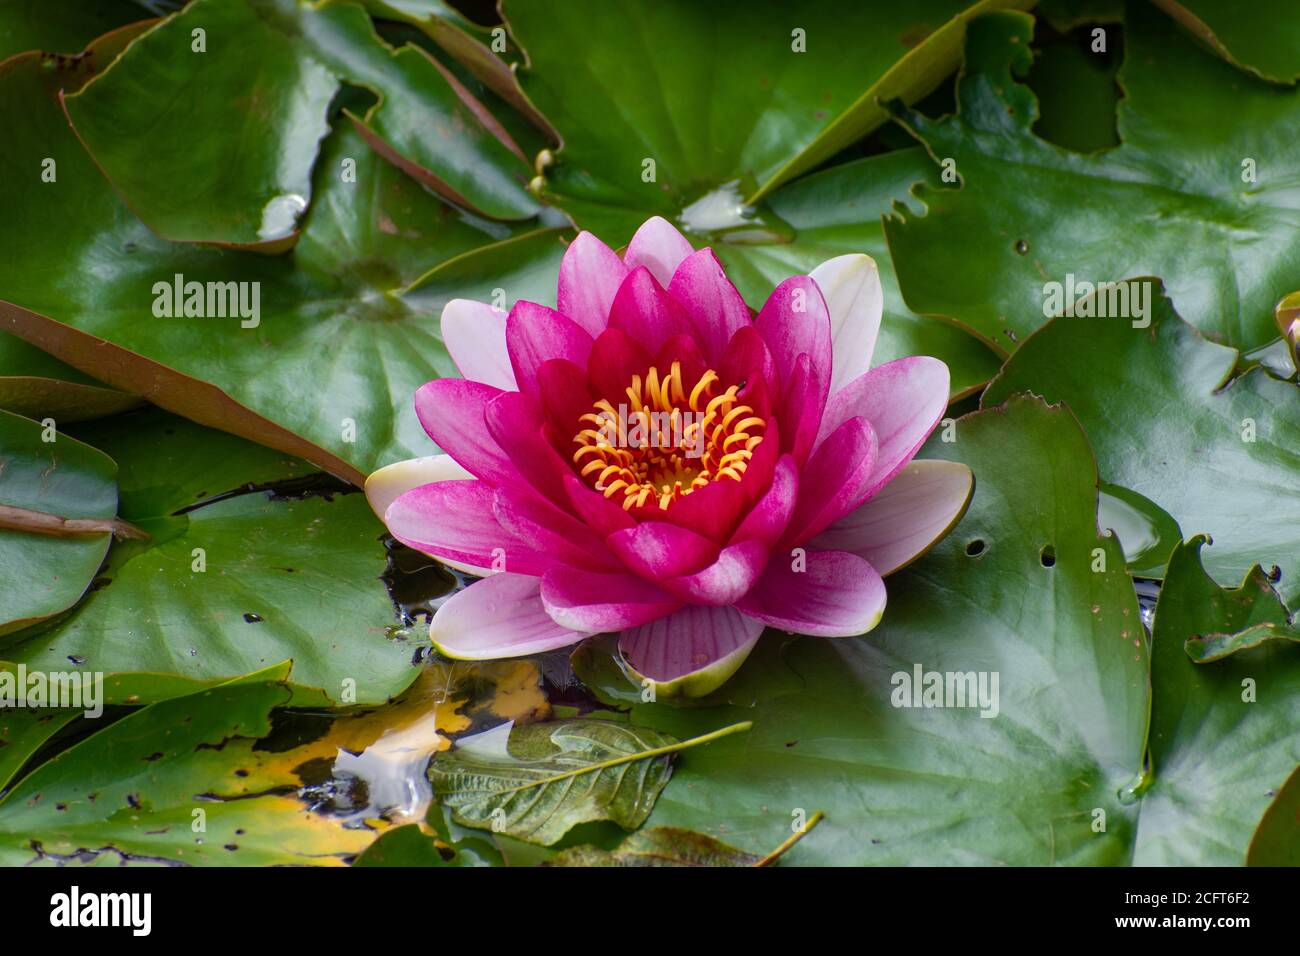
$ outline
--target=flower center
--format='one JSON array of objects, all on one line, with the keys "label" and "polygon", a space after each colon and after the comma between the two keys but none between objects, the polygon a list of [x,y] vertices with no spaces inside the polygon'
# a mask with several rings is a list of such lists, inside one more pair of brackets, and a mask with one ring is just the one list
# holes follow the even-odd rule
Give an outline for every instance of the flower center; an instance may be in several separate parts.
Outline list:
[{"label": "flower center", "polygon": [[717,371],[707,369],[689,389],[683,380],[680,362],[673,362],[669,373],[663,376],[652,366],[644,377],[635,374],[625,392],[628,401],[616,405],[604,398],[578,420],[582,428],[573,439],[578,448],[572,457],[583,478],[606,497],[620,501],[625,510],[643,506],[655,499],[660,509],[666,510],[672,502],[714,481],[741,479],[764,432],[766,422],[738,400],[739,386],[733,385],[722,391]]}]

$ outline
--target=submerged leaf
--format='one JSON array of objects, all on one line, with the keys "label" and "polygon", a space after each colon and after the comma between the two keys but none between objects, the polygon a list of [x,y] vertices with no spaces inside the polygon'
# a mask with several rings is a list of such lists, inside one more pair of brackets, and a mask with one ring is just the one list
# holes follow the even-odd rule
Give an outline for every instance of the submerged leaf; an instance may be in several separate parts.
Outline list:
[{"label": "submerged leaf", "polygon": [[[402,690],[418,674],[411,655],[426,639],[396,632],[396,611],[379,577],[385,565],[381,526],[362,497],[335,480],[322,481],[308,464],[152,409],[78,426],[76,433],[118,460],[122,517],[151,534],[148,540],[116,541],[92,591],[71,613],[0,641],[0,661],[44,671],[66,671],[70,657],[87,670],[105,672],[105,701],[112,703],[151,702],[235,677],[271,660],[294,659],[293,685],[297,704],[382,703]],[[100,565],[108,535],[97,540],[43,539],[23,542],[23,555],[39,554],[46,541],[69,548],[91,548],[76,597]],[[36,445],[68,456],[80,448],[108,462],[102,455],[62,435],[55,445]],[[77,484],[81,507],[93,507],[95,493],[116,499],[110,479],[106,491]],[[43,483],[34,476],[12,487],[39,491]],[[30,586],[15,591],[30,598],[43,593]],[[0,543],[15,533],[0,532]]]},{"label": "submerged leaf", "polygon": [[578,717],[572,720],[502,728],[463,743],[433,761],[428,772],[440,802],[451,808],[456,822],[544,845],[555,844],[576,824],[609,819],[630,830],[645,821],[671,773],[671,754],[746,727],[738,724],[694,740],[681,741],[662,733],[614,721]]}]

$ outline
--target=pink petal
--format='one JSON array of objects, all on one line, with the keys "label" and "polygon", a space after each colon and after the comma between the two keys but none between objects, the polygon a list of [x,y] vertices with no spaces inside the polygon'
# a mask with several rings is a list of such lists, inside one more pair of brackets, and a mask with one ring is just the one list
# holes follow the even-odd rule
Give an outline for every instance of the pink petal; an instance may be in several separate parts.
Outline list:
[{"label": "pink petal", "polygon": [[748,540],[756,540],[769,547],[779,539],[789,524],[797,502],[799,482],[797,466],[792,456],[785,455],[777,462],[770,486],[740,525],[731,539],[732,543]]},{"label": "pink petal", "polygon": [[681,306],[668,295],[646,267],[639,267],[630,273],[617,292],[610,309],[609,327],[624,330],[651,355],[658,353],[662,345],[677,334],[692,334],[692,327]]},{"label": "pink petal", "polygon": [[603,538],[582,522],[539,498],[507,489],[497,489],[493,502],[493,513],[499,525],[520,540],[529,542],[532,548],[552,556],[559,562],[569,566],[595,570],[622,571],[621,565],[607,547]]},{"label": "pink petal", "polygon": [[463,299],[453,299],[445,305],[441,318],[441,334],[443,341],[462,376],[468,379],[511,391],[518,389],[506,346],[506,314],[484,303]]},{"label": "pink petal", "polygon": [[831,525],[808,544],[813,548],[854,552],[867,560],[883,575],[889,575],[923,555],[955,526],[965,512],[975,482],[970,469],[965,464],[936,460],[913,460],[873,497]]},{"label": "pink petal", "polygon": [[784,388],[790,382],[799,355],[807,353],[820,381],[829,387],[832,361],[830,319],[822,293],[813,280],[807,276],[793,276],[780,284],[764,304],[755,322],[755,326],[770,350]]},{"label": "pink petal", "polygon": [[631,383],[633,375],[645,376],[652,363],[652,356],[623,329],[609,328],[596,337],[588,363],[588,373],[590,381],[598,396],[608,399],[616,405],[627,398],[623,392]]},{"label": "pink petal", "polygon": [[492,489],[482,481],[472,479],[444,481],[415,488],[397,497],[386,511],[384,522],[396,539],[423,553],[479,568],[500,568],[504,559],[506,570],[539,576],[556,565],[555,557],[536,550],[532,545],[501,527],[494,514]]},{"label": "pink petal", "polygon": [[783,433],[783,450],[791,453],[800,467],[806,462],[814,447],[816,437],[825,411],[828,394],[827,382],[820,378],[808,353],[798,355],[791,375],[785,382],[784,405],[780,420],[787,423]]},{"label": "pink petal", "polygon": [[615,294],[629,271],[615,252],[589,232],[583,231],[575,238],[566,251],[560,266],[557,291],[557,308],[594,337],[600,334],[607,326],[609,313]]},{"label": "pink petal", "polygon": [[580,326],[559,312],[531,302],[519,301],[512,310],[506,324],[506,341],[511,364],[521,392],[535,396],[538,392],[537,370],[545,362],[552,359],[565,359],[585,370],[594,339]]},{"label": "pink petal", "polygon": [[392,502],[404,492],[423,485],[440,481],[470,479],[475,477],[445,453],[421,458],[400,461],[380,468],[367,477],[364,488],[367,501],[381,521]]},{"label": "pink petal", "polygon": [[544,362],[536,369],[540,403],[546,419],[558,435],[567,440],[576,435],[579,430],[590,426],[580,425],[579,418],[592,410],[596,397],[590,390],[587,370],[565,359],[552,359]]},{"label": "pink petal", "polygon": [[723,355],[721,366],[718,370],[723,382],[730,384],[748,383],[746,387],[760,379],[766,383],[770,392],[776,392],[779,383],[774,360],[762,337],[752,324],[737,331],[728,342]]},{"label": "pink petal", "polygon": [[877,458],[877,439],[869,422],[865,418],[857,417],[844,422],[816,451],[801,474],[798,501],[783,542],[788,545],[801,545],[833,522],[859,506],[868,497]]},{"label": "pink petal", "polygon": [[643,266],[647,268],[662,286],[667,286],[681,262],[692,253],[693,247],[679,231],[662,217],[654,216],[647,220],[637,229],[626,250],[623,263],[630,270]]},{"label": "pink petal", "polygon": [[688,603],[715,606],[725,606],[733,604],[749,592],[765,569],[769,558],[768,545],[761,541],[747,540],[723,548],[713,563],[693,574],[662,580],[661,585],[668,591]]},{"label": "pink petal", "polygon": [[695,334],[709,363],[716,368],[734,334],[741,329],[751,327],[752,322],[748,308],[740,294],[726,276],[724,269],[711,249],[706,248],[690,254],[679,265],[667,285],[668,293],[681,304],[693,323]]},{"label": "pink petal", "polygon": [[606,535],[628,528],[635,527],[636,521],[617,503],[590,488],[577,477],[569,473],[563,478],[564,489],[573,511],[580,519],[599,534]]},{"label": "pink petal", "polygon": [[853,254],[833,258],[820,265],[809,274],[820,288],[826,300],[831,323],[832,351],[832,369],[829,391],[834,394],[854,379],[869,370],[880,326],[883,309],[883,292],[876,263],[867,255]]},{"label": "pink petal", "polygon": [[[768,625],[792,632],[817,636],[836,637],[863,634],[875,627],[883,614],[886,601],[885,586],[880,576],[866,560],[856,555],[837,551],[808,551],[800,558],[774,559],[756,585],[735,607],[744,614]],[[804,570],[797,570],[799,559],[807,562]]]},{"label": "pink petal", "polygon": [[484,415],[489,434],[505,452],[517,472],[516,487],[531,488],[563,508],[568,508],[568,499],[563,487],[564,477],[573,474],[568,464],[544,436],[544,427],[536,405],[518,392],[504,392],[487,404]]},{"label": "pink petal", "polygon": [[468,380],[452,379],[439,379],[427,383],[417,390],[414,402],[417,415],[427,433],[440,448],[471,473],[493,485],[509,484],[519,480],[519,473],[499,444],[485,426],[485,409],[497,398],[511,394],[491,386]]},{"label": "pink petal", "polygon": [[714,560],[718,554],[718,547],[712,540],[677,525],[661,521],[643,521],[634,527],[611,534],[606,540],[609,548],[629,570],[649,580],[657,582],[663,579],[696,572]]},{"label": "pink petal", "polygon": [[925,355],[896,360],[877,367],[860,376],[834,395],[828,403],[818,438],[819,444],[848,418],[865,417],[870,421],[879,441],[879,452],[872,480],[873,493],[897,473],[912,458],[941,419],[947,406],[949,389],[949,370],[942,361]]},{"label": "pink petal", "polygon": [[559,568],[543,576],[541,594],[548,614],[560,625],[575,630],[593,632],[615,631],[637,626],[667,615],[681,606],[681,602],[654,585],[630,573],[604,574],[565,568]]},{"label": "pink petal", "polygon": [[669,616],[621,633],[619,641],[620,652],[629,666],[639,675],[657,682],[656,696],[672,697],[679,693],[689,697],[703,696],[722,684],[740,667],[764,630],[761,623],[744,617],[733,608],[711,608],[687,607]]},{"label": "pink petal", "polygon": [[440,653],[450,658],[464,660],[483,660],[536,654],[573,644],[587,636],[585,632],[575,632],[557,625],[546,612],[540,597],[540,579],[520,574],[498,573],[476,582],[450,598],[438,608],[430,625],[430,637]]}]

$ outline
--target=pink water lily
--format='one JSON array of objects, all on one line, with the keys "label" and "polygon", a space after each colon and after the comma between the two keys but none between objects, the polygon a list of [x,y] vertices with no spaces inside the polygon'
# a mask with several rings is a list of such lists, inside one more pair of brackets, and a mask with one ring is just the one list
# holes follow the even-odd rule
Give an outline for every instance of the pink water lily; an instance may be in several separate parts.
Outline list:
[{"label": "pink water lily", "polygon": [[886,605],[885,576],[923,554],[961,518],[973,487],[969,469],[955,462],[911,460],[943,415],[949,396],[949,369],[935,357],[910,357],[870,367],[884,302],[875,263],[865,255],[844,255],[779,284],[754,318],[710,249],[695,250],[670,223],[655,217],[642,225],[621,257],[589,232],[580,233],[565,253],[558,276],[557,309],[522,300],[506,315],[486,304],[455,299],[441,316],[444,342],[465,379],[433,380],[417,391],[414,404],[422,425],[445,454],[390,465],[371,476],[365,490],[395,538],[453,567],[484,576],[440,606],[431,623],[431,639],[443,654],[464,660],[509,657],[556,649],[601,632],[618,632],[620,653],[635,676],[656,681],[659,695],[707,693],[727,679],[746,658],[765,626],[826,637],[861,635],[879,623]]}]

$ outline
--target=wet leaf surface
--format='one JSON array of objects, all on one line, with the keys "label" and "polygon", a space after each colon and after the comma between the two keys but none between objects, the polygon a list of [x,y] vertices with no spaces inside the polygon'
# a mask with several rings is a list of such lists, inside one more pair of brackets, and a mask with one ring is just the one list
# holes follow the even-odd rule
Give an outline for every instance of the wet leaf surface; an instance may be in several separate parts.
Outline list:
[{"label": "wet leaf surface", "polygon": [[[57,422],[44,424],[0,410],[0,505],[69,518],[113,519],[118,511],[117,468],[108,455],[59,432]],[[0,636],[61,612],[76,602],[90,585],[108,550],[110,535],[103,533],[58,537],[0,527]]]},{"label": "wet leaf surface", "polygon": [[1136,328],[1125,318],[1058,317],[1025,342],[980,399],[988,407],[1014,392],[1028,389],[1054,402],[1065,401],[1079,420],[1093,445],[1104,479],[1143,496],[1173,517],[1184,534],[1209,533],[1216,543],[1205,555],[1211,572],[1225,579],[1240,580],[1255,563],[1281,569],[1277,588],[1289,603],[1300,599],[1300,498],[1294,492],[1300,482],[1300,389],[1257,368],[1229,381],[1238,357],[1237,351],[1207,341],[1178,317],[1156,284],[1143,284],[1149,291],[1150,327]]},{"label": "wet leaf surface", "polygon": [[932,120],[911,111],[901,116],[938,163],[952,158],[961,189],[920,189],[926,215],[903,215],[886,221],[886,233],[907,305],[914,311],[945,315],[966,325],[1004,353],[1045,322],[1046,283],[1074,280],[1094,283],[1161,275],[1180,314],[1205,334],[1240,348],[1258,347],[1276,337],[1272,308],[1289,289],[1300,258],[1290,139],[1281,133],[1300,118],[1300,92],[1251,79],[1199,48],[1159,12],[1144,4],[1128,4],[1124,32],[1124,61],[1118,79],[1126,94],[1117,108],[1121,146],[1095,155],[1079,155],[1039,139],[1032,131],[1038,103],[1021,80],[1031,62],[1032,17],[1007,12],[980,19],[968,34],[958,116]]},{"label": "wet leaf surface", "polygon": [[398,630],[396,611],[379,577],[385,565],[381,526],[360,494],[277,496],[273,490],[246,491],[246,483],[291,482],[315,471],[308,464],[154,410],[83,425],[77,433],[118,461],[122,516],[151,534],[149,541],[117,542],[97,578],[99,585],[70,613],[35,629],[10,635],[0,647],[0,660],[39,670],[65,671],[71,659],[85,671],[106,673],[105,698],[112,703],[152,702],[240,675],[279,660],[294,660],[295,704],[382,703],[402,690],[418,673],[411,660],[416,646],[427,646],[426,635]]}]

